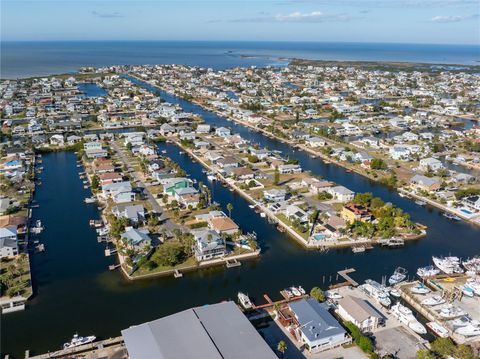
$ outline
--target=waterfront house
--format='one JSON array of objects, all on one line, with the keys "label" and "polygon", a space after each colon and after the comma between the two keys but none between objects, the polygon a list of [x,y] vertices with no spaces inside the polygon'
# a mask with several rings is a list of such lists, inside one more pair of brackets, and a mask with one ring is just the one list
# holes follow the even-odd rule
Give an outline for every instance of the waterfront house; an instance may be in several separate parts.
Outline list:
[{"label": "waterfront house", "polygon": [[68,145],[73,145],[81,141],[82,139],[81,137],[74,135],[69,135],[71,136],[67,136],[66,140]]},{"label": "waterfront house", "polygon": [[17,170],[23,168],[23,161],[21,160],[11,160],[7,162],[6,162],[2,165],[2,169],[6,171],[12,171]]},{"label": "waterfront house", "polygon": [[249,180],[254,178],[255,177],[255,173],[250,168],[246,167],[240,167],[236,168],[230,168],[226,171],[228,175],[230,175],[239,180]]},{"label": "waterfront house", "polygon": [[309,352],[316,353],[343,345],[352,342],[346,331],[329,312],[327,304],[323,303],[319,303],[316,299],[310,298],[288,303],[289,309],[293,315],[293,325],[296,336]]},{"label": "waterfront house", "polygon": [[132,187],[130,182],[128,181],[121,181],[123,182],[119,182],[107,184],[102,186],[102,193],[105,199],[106,198],[110,198],[114,196],[116,194],[124,192],[130,192],[132,191]]},{"label": "waterfront house", "polygon": [[146,213],[145,208],[141,205],[117,205],[112,208],[112,213],[115,217],[120,218],[124,218],[128,219],[130,223],[137,224],[137,223],[145,221]]},{"label": "waterfront house", "polygon": [[148,162],[147,168],[150,173],[152,173],[165,167],[164,161],[160,159],[154,159]]},{"label": "waterfront house", "polygon": [[308,214],[296,205],[290,205],[286,207],[285,212],[286,217],[293,221],[296,220],[303,224],[308,222]]},{"label": "waterfront house", "polygon": [[353,203],[349,203],[342,208],[341,213],[342,218],[346,220],[347,222],[352,223],[356,221],[368,222],[372,220],[372,215],[368,209],[361,205]]},{"label": "waterfront house", "polygon": [[284,201],[286,197],[286,191],[283,189],[274,189],[276,188],[268,190],[263,191],[263,195],[266,200],[272,202],[277,202]]},{"label": "waterfront house", "polygon": [[249,150],[250,154],[256,157],[260,160],[262,160],[268,157],[270,153],[266,150],[261,148],[259,149],[253,148],[255,147],[250,147]]},{"label": "waterfront house", "polygon": [[225,256],[227,252],[226,251],[226,243],[224,239],[214,230],[210,229],[197,229],[191,231],[194,237],[195,243],[194,250],[197,261],[202,261]]},{"label": "waterfront house", "polygon": [[154,147],[146,144],[142,144],[139,148],[137,152],[146,157],[155,155],[156,153],[156,151]]},{"label": "waterfront house", "polygon": [[211,129],[211,126],[208,124],[199,124],[197,127],[196,132],[199,133],[209,133]]},{"label": "waterfront house", "polygon": [[190,179],[186,178],[169,178],[162,180],[161,183],[163,186],[163,193],[169,195],[175,196],[176,190],[177,192],[180,188],[181,189],[192,187],[192,182]]},{"label": "waterfront house", "polygon": [[362,333],[373,333],[385,320],[385,318],[369,301],[353,296],[348,295],[338,301],[337,310],[338,315],[344,320],[352,323],[358,327]]},{"label": "waterfront house", "polygon": [[410,180],[410,185],[412,188],[417,189],[423,190],[428,192],[431,191],[437,191],[441,186],[441,182],[439,178],[435,177],[427,177],[422,175],[416,174]]},{"label": "waterfront house", "polygon": [[425,158],[420,160],[419,163],[419,169],[426,172],[429,171],[437,171],[444,168],[444,167],[441,161],[437,159],[429,157],[430,158]]},{"label": "waterfront house", "polygon": [[220,216],[218,217],[214,217],[210,218],[207,220],[209,228],[215,231],[220,234],[225,234],[232,235],[238,232],[239,231],[239,227],[231,218],[224,216]]},{"label": "waterfront house", "polygon": [[465,197],[462,199],[462,203],[467,207],[475,211],[480,211],[480,196],[476,195],[474,196]]},{"label": "waterfront house", "polygon": [[182,204],[187,208],[190,206],[194,209],[198,204],[200,199],[199,197],[198,190],[192,186],[181,188],[176,188],[174,191],[174,197],[178,202]]},{"label": "waterfront house", "polygon": [[64,139],[63,135],[55,134],[50,137],[49,141],[51,145],[62,146],[64,145]]},{"label": "waterfront house", "polygon": [[112,196],[112,198],[113,202],[117,204],[122,203],[127,203],[135,201],[136,197],[136,193],[132,191],[120,191],[122,192],[114,193]]},{"label": "waterfront house", "polygon": [[323,147],[327,144],[325,140],[321,138],[317,137],[311,137],[306,141],[308,145],[314,148]]},{"label": "waterfront house", "polygon": [[0,258],[11,257],[18,255],[17,231],[16,226],[9,226],[7,227],[0,227]]},{"label": "waterfront house", "polygon": [[347,188],[343,186],[335,186],[327,189],[326,192],[332,194],[333,198],[342,202],[347,202],[353,200],[354,196],[355,193]]},{"label": "waterfront house", "polygon": [[123,177],[121,173],[117,172],[105,172],[107,173],[102,173],[98,175],[100,182],[101,185],[107,185],[105,184],[115,183],[123,181]]},{"label": "waterfront house", "polygon": [[236,167],[238,167],[239,164],[237,160],[233,157],[224,157],[226,158],[222,158],[216,161],[216,164],[220,167],[224,169]]},{"label": "waterfront house", "polygon": [[230,136],[231,134],[231,130],[225,127],[220,127],[215,130],[215,134],[220,137],[225,138]]},{"label": "waterfront house", "polygon": [[137,251],[143,251],[147,248],[151,247],[152,241],[149,235],[148,229],[136,229],[129,227],[124,233],[120,234],[122,239],[128,248]]},{"label": "waterfront house", "polygon": [[160,133],[164,136],[169,136],[174,134],[175,132],[175,128],[169,124],[165,123],[160,126]]},{"label": "waterfront house", "polygon": [[278,171],[282,174],[289,174],[298,173],[302,172],[302,169],[300,165],[296,164],[283,164],[279,166],[278,167]]},{"label": "waterfront house", "polygon": [[92,168],[96,174],[106,173],[110,173],[115,171],[115,168],[112,161],[104,158],[97,158],[93,161],[92,166]]}]

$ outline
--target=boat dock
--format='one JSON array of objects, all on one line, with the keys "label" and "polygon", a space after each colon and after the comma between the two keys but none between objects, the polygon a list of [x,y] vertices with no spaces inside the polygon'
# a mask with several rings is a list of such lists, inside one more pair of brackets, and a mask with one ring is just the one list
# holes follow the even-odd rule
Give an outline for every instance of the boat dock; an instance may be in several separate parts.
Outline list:
[{"label": "boat dock", "polygon": [[259,305],[252,304],[252,309],[256,310],[257,309],[265,309],[270,308],[276,305],[279,305],[294,301],[300,300],[305,298],[309,296],[305,294],[301,296],[289,297],[288,296],[284,291],[279,292],[285,299],[280,300],[278,301],[274,301],[266,294],[263,295],[267,303]]},{"label": "boat dock", "polygon": [[341,277],[345,279],[348,284],[353,286],[356,287],[359,285],[358,283],[349,276],[349,274],[354,272],[357,271],[353,268],[349,268],[349,269],[342,270],[337,272]]},{"label": "boat dock", "polygon": [[175,269],[174,272],[174,278],[179,278],[183,277],[183,274],[177,269]]},{"label": "boat dock", "polygon": [[[123,337],[119,336],[120,337],[111,338],[104,340],[91,343],[68,349],[59,350],[54,352],[48,352],[48,353],[35,356],[30,356],[30,350],[25,350],[25,359],[40,359],[63,358],[67,357],[71,358],[76,357],[90,357],[94,354],[98,357],[110,357],[113,353],[122,352],[125,354],[126,350],[124,346]],[[122,355],[117,357],[123,357]]]},{"label": "boat dock", "polygon": [[241,262],[240,262],[235,258],[233,259],[228,259],[224,262],[226,262],[226,266],[227,268],[231,268],[241,266]]},{"label": "boat dock", "polygon": [[109,265],[109,270],[114,270],[122,266],[120,265],[122,264],[111,264],[113,265]]}]

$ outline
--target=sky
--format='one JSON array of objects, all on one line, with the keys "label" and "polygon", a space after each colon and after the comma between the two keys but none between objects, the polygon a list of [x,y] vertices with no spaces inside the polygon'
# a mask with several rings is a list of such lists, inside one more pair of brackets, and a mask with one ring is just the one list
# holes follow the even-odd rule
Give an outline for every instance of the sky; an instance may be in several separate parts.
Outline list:
[{"label": "sky", "polygon": [[118,0],[94,1],[58,0],[54,1],[34,0],[1,0],[1,41],[96,40],[212,40],[358,42],[414,43],[480,44],[480,0],[246,0],[188,1],[180,0],[166,1]]}]

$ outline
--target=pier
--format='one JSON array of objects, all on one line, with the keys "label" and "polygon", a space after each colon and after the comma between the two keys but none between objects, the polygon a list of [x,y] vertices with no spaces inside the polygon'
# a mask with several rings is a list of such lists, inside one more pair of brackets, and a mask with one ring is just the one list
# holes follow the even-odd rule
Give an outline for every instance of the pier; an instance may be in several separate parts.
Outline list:
[{"label": "pier", "polygon": [[241,266],[241,262],[240,262],[235,258],[233,259],[228,259],[224,262],[226,262],[226,266],[227,268],[231,268]]},{"label": "pier", "polygon": [[357,271],[353,268],[349,268],[349,269],[342,270],[337,272],[340,276],[344,278],[348,284],[353,286],[356,287],[359,285],[358,283],[349,276],[349,274],[354,272]]}]

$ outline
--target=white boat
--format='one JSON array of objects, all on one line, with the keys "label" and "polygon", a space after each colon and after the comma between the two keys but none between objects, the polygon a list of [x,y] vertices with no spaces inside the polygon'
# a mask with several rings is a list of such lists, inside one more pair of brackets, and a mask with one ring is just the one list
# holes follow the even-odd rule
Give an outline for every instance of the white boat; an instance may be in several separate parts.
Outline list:
[{"label": "white boat", "polygon": [[330,290],[326,292],[326,296],[328,299],[335,300],[341,299],[344,297],[338,293],[339,292],[334,290]]},{"label": "white boat", "polygon": [[251,309],[252,307],[252,303],[249,297],[245,294],[241,292],[238,292],[238,298],[241,305],[246,309]]},{"label": "white boat", "polygon": [[473,258],[465,261],[464,260],[462,264],[467,271],[472,272],[478,274],[480,274],[480,257],[475,257]]},{"label": "white boat", "polygon": [[467,279],[467,281],[465,285],[472,289],[476,295],[480,296],[480,283],[478,280],[471,278],[469,279]]},{"label": "white boat", "polygon": [[417,269],[417,275],[422,278],[426,278],[435,276],[439,274],[440,272],[441,271],[437,268],[433,266],[425,266],[427,267],[422,267]]},{"label": "white boat", "polygon": [[90,203],[94,203],[96,202],[96,198],[94,197],[88,197],[90,198],[85,198],[84,202],[88,204]]},{"label": "white boat", "polygon": [[208,174],[210,175],[207,175],[207,179],[210,181],[216,181],[216,177],[212,174]]},{"label": "white boat", "polygon": [[463,316],[466,314],[461,308],[451,305],[447,305],[437,310],[437,311],[440,317],[444,318],[445,319],[452,319],[458,317]]},{"label": "white boat", "polygon": [[425,206],[426,204],[426,202],[419,200],[415,201],[416,204],[421,206]]},{"label": "white boat", "polygon": [[427,333],[426,329],[415,317],[410,309],[404,306],[397,302],[391,309],[391,313],[401,322],[407,325],[411,329],[415,332],[419,334],[425,334]]},{"label": "white boat", "polygon": [[260,216],[263,218],[267,217],[266,216],[266,214],[262,212],[261,211]]},{"label": "white boat", "polygon": [[293,286],[289,288],[291,292],[292,292],[294,296],[299,296],[303,295],[301,293],[296,287]]},{"label": "white boat", "polygon": [[432,256],[433,263],[434,263],[436,267],[446,274],[460,273],[464,272],[462,268],[460,266],[460,258],[451,256],[447,257],[442,257],[444,258]]},{"label": "white boat", "polygon": [[405,280],[407,276],[407,272],[404,268],[400,267],[397,267],[393,274],[389,277],[388,281],[390,285],[394,285],[399,283]]},{"label": "white boat", "polygon": [[462,288],[462,293],[466,296],[470,297],[474,297],[475,293],[474,289],[467,284],[469,283],[466,283]]},{"label": "white boat", "polygon": [[306,292],[302,286],[298,286],[297,289],[300,291],[301,295],[305,295],[306,293]]},{"label": "white boat", "polygon": [[397,298],[401,297],[401,294],[399,290],[395,288],[391,288],[389,292],[390,292],[390,296],[391,294],[392,296]]},{"label": "white boat", "polygon": [[444,215],[443,216],[449,219],[459,221],[461,220],[461,218],[457,216],[447,212],[446,212],[442,214]]},{"label": "white boat", "polygon": [[471,322],[465,326],[460,327],[455,330],[456,333],[465,336],[475,336],[480,335],[480,323],[472,321],[473,322]]},{"label": "white boat", "polygon": [[416,294],[424,295],[429,293],[432,291],[422,283],[419,283],[415,286],[410,288],[411,293]]},{"label": "white boat", "polygon": [[366,248],[363,246],[359,246],[355,247],[352,247],[352,252],[355,253],[361,253],[365,252]]},{"label": "white boat", "polygon": [[75,334],[70,342],[64,343],[63,347],[64,349],[68,349],[72,348],[86,344],[93,342],[97,338],[94,336],[88,336],[86,337],[78,336],[78,334]]},{"label": "white boat", "polygon": [[292,292],[288,289],[285,289],[284,291],[288,298],[292,298],[294,296]]},{"label": "white boat", "polygon": [[431,297],[426,298],[421,301],[421,304],[427,306],[434,306],[438,305],[443,304],[447,301],[440,296],[438,295],[434,295]]},{"label": "white boat", "polygon": [[391,305],[391,301],[388,292],[388,290],[383,286],[377,282],[369,279],[367,279],[363,285],[361,287],[367,294],[373,298],[382,305],[386,307],[390,306]]},{"label": "white boat", "polygon": [[445,338],[449,337],[449,333],[447,329],[439,324],[439,323],[433,321],[431,322],[426,323],[426,325],[433,333],[439,337],[444,338]]},{"label": "white boat", "polygon": [[460,317],[459,317],[449,321],[450,325],[454,328],[462,327],[470,324],[471,320],[468,316],[462,316]]}]

